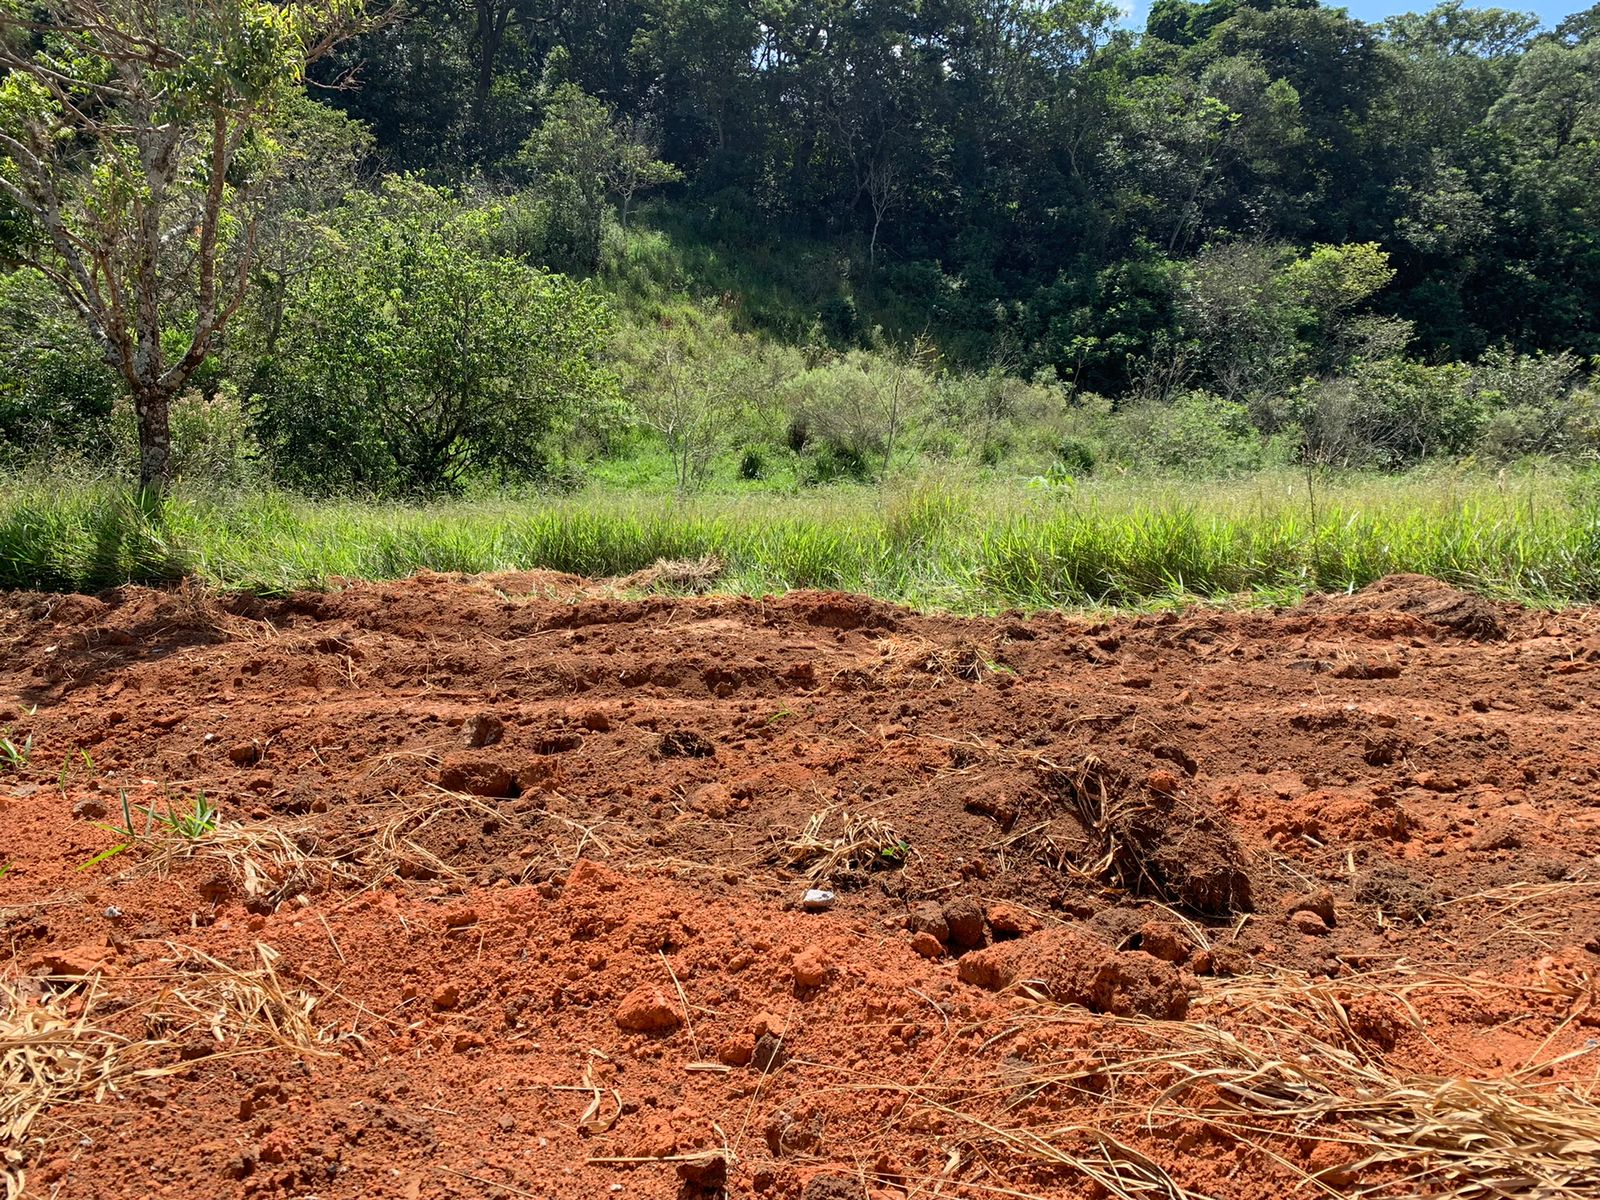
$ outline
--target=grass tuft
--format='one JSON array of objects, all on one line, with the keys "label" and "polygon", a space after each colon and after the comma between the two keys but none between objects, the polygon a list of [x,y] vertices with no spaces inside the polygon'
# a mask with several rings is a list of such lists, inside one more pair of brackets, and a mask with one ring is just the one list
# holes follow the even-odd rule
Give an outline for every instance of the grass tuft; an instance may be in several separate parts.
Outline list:
[{"label": "grass tuft", "polygon": [[0,480],[0,588],[91,591],[127,583],[164,584],[184,579],[275,596],[344,579],[393,579],[424,569],[466,573],[543,569],[607,579],[631,576],[657,589],[767,593],[799,588],[845,589],[923,608],[975,612],[1020,608],[1158,607],[1195,600],[1287,602],[1310,591],[1346,591],[1396,572],[1422,573],[1493,596],[1549,606],[1600,601],[1600,507],[1585,499],[1576,473],[1547,469],[1509,478],[1459,471],[1333,478],[1321,486],[1313,520],[1302,480],[1289,471],[1209,484],[1131,477],[1084,481],[1068,492],[1044,492],[1004,481],[922,480],[881,490],[845,484],[797,494],[711,496],[694,499],[599,491],[561,498],[460,500],[414,505],[360,500],[310,500],[281,492],[225,493],[179,488],[154,516],[109,482]]}]

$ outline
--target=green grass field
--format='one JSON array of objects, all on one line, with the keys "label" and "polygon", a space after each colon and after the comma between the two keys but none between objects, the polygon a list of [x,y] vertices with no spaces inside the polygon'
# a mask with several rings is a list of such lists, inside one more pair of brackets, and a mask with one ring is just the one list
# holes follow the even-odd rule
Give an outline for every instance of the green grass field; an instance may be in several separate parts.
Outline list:
[{"label": "green grass field", "polygon": [[396,578],[421,569],[474,572],[545,567],[595,577],[623,574],[664,559],[718,554],[729,564],[720,590],[762,594],[803,587],[847,589],[922,607],[966,611],[1045,607],[1156,606],[1199,598],[1285,601],[1311,590],[1344,590],[1400,570],[1425,573],[1487,593],[1547,605],[1600,601],[1600,508],[1592,475],[1546,469],[1507,477],[1460,470],[1318,479],[1314,507],[1303,475],[1285,470],[1217,484],[1110,477],[1059,489],[931,474],[878,489],[840,486],[791,494],[724,495],[694,499],[597,489],[562,498],[462,500],[422,505],[305,499],[270,490],[238,493],[177,489],[158,518],[147,515],[116,484],[24,478],[0,479],[0,587],[88,591],[127,582],[162,583],[190,575],[211,585],[273,594],[324,586],[335,577]]}]

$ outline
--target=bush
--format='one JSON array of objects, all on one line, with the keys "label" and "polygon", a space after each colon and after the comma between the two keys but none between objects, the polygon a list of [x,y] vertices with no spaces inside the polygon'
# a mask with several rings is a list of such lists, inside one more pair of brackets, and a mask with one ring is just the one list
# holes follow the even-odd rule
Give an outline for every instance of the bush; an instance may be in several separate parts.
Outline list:
[{"label": "bush", "polygon": [[1232,474],[1260,467],[1263,457],[1261,440],[1251,424],[1246,406],[1203,391],[1181,393],[1167,404],[1148,400],[1117,414],[1111,425],[1117,456],[1136,466],[1186,475],[1203,476]]},{"label": "bush", "polygon": [[1095,445],[1081,438],[1067,437],[1062,440],[1057,451],[1057,463],[1073,476],[1083,476],[1092,474],[1099,460],[1100,451]]},{"label": "bush", "polygon": [[1508,460],[1529,455],[1561,455],[1595,449],[1600,443],[1600,395],[1593,389],[1580,386],[1581,361],[1571,353],[1518,355],[1502,349],[1490,351],[1472,371],[1474,389],[1488,413],[1477,449],[1492,459]]},{"label": "bush", "polygon": [[763,447],[747,447],[741,456],[738,471],[740,479],[747,481],[757,481],[765,478],[768,474],[769,466]]},{"label": "bush", "polygon": [[589,287],[533,270],[515,258],[490,254],[486,246],[501,217],[497,209],[466,209],[449,194],[409,179],[390,179],[379,194],[354,196],[332,215],[321,255],[288,295],[271,356],[254,372],[261,389],[251,402],[276,470],[286,482],[320,491],[347,488],[415,493],[459,491],[470,476],[489,474],[503,479],[539,477],[550,464],[549,437],[561,424],[614,399],[615,381],[598,361],[608,326],[607,310]]},{"label": "bush", "polygon": [[[247,413],[231,387],[224,387],[208,396],[192,390],[175,397],[171,404],[172,470],[175,481],[237,487],[261,483],[263,473],[258,444]],[[137,429],[130,403],[118,403],[114,423],[117,462],[124,463],[129,474],[137,468],[138,458]]]},{"label": "bush", "polygon": [[1482,401],[1474,391],[1470,369],[1457,363],[1433,367],[1406,360],[1385,360],[1361,365],[1351,376],[1349,421],[1355,444],[1366,448],[1368,461],[1391,468],[1405,467],[1437,454],[1464,454],[1476,444],[1486,416]]},{"label": "bush", "polygon": [[895,442],[921,422],[930,385],[927,375],[915,361],[891,354],[855,352],[791,376],[780,388],[781,400],[790,411],[789,445],[811,447],[820,460],[825,451],[827,462],[818,462],[805,475],[815,481],[838,474],[866,480],[877,470],[886,470]]},{"label": "bush", "polygon": [[0,452],[11,458],[62,449],[102,455],[110,448],[113,407],[120,392],[119,380],[102,359],[100,352],[53,286],[34,270],[22,269],[0,276]]}]

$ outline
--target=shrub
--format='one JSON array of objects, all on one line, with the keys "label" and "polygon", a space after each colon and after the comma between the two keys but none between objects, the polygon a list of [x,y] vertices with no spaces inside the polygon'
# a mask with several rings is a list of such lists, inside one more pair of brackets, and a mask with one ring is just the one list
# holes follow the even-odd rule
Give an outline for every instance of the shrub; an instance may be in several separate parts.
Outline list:
[{"label": "shrub", "polygon": [[1137,466],[1188,475],[1226,475],[1258,467],[1262,460],[1262,442],[1250,422],[1246,406],[1202,391],[1180,393],[1170,404],[1146,401],[1117,414],[1111,426],[1118,456]]},{"label": "shrub", "polygon": [[1559,455],[1594,449],[1600,442],[1600,397],[1593,389],[1580,386],[1581,361],[1571,353],[1522,355],[1499,349],[1488,352],[1472,372],[1474,390],[1488,412],[1478,447],[1486,456],[1503,461],[1534,454]]},{"label": "shrub", "polygon": [[278,473],[293,484],[326,491],[353,485],[375,491],[459,491],[474,473],[509,478],[537,477],[549,466],[549,435],[564,421],[611,400],[616,382],[598,362],[609,320],[604,305],[589,287],[534,270],[515,258],[486,253],[486,241],[500,220],[497,209],[466,209],[449,194],[409,179],[390,179],[379,194],[352,197],[332,216],[322,255],[287,298],[280,331],[252,404]]},{"label": "shrub", "polygon": [[[174,481],[229,486],[244,486],[261,482],[262,470],[259,447],[247,413],[232,388],[225,386],[208,396],[192,389],[175,397],[171,404],[172,470]],[[137,430],[130,404],[125,401],[118,404],[113,424],[116,461],[126,464],[130,474],[138,464]]]},{"label": "shrub", "polygon": [[1366,448],[1367,460],[1393,469],[1413,464],[1434,454],[1463,454],[1475,445],[1486,415],[1481,399],[1473,392],[1471,370],[1457,363],[1431,367],[1410,360],[1388,360],[1361,364],[1351,376],[1349,422],[1355,444]]},{"label": "shrub", "polygon": [[1082,476],[1092,474],[1099,460],[1100,451],[1093,443],[1081,438],[1068,436],[1061,441],[1057,451],[1057,463],[1069,473],[1075,476]]},{"label": "shrub", "polygon": [[795,446],[797,433],[804,432],[803,446],[815,446],[817,454],[826,451],[827,461],[806,474],[817,481],[838,473],[852,478],[867,479],[877,470],[886,471],[896,439],[918,423],[931,384],[919,362],[919,352],[908,355],[854,351],[843,357],[798,373],[781,385],[781,398],[790,411],[790,446]]},{"label": "shrub", "polygon": [[753,446],[745,449],[741,456],[738,471],[740,479],[747,481],[756,481],[765,478],[770,468],[763,447]]},{"label": "shrub", "polygon": [[96,346],[53,287],[34,270],[22,269],[0,276],[0,453],[9,451],[8,458],[58,448],[102,455],[110,446],[112,409],[120,392],[119,380],[105,364]]}]

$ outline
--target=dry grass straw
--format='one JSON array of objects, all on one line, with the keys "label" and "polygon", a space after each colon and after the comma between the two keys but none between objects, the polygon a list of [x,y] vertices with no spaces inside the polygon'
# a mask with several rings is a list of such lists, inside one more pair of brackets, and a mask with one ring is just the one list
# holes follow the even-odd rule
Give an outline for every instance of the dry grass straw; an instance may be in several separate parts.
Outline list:
[{"label": "dry grass straw", "polygon": [[672,560],[658,559],[648,567],[614,579],[612,586],[619,592],[640,591],[672,591],[699,594],[707,591],[727,573],[727,563],[720,555],[707,554],[695,559]]},{"label": "dry grass straw", "polygon": [[244,969],[232,966],[191,947],[172,946],[179,955],[178,974],[148,1009],[145,1023],[152,1036],[173,1040],[201,1030],[215,1042],[217,1054],[283,1051],[296,1056],[334,1054],[328,1047],[334,1037],[313,1019],[320,1000],[308,991],[285,982],[279,971],[281,956],[271,946],[255,944],[255,965]]},{"label": "dry grass straw", "polygon": [[156,825],[147,833],[136,834],[128,843],[128,849],[140,851],[137,863],[122,875],[145,871],[163,876],[177,863],[194,860],[219,862],[226,870],[240,897],[251,906],[273,908],[301,893],[320,890],[337,880],[352,881],[360,879],[349,860],[353,855],[326,846],[313,819],[286,824],[218,819],[213,827],[189,837],[166,825]]},{"label": "dry grass straw", "polygon": [[[808,879],[819,880],[828,878],[842,871],[866,869],[879,862],[901,863],[910,849],[892,826],[878,818],[866,817],[846,809],[828,806],[813,813],[803,830],[783,845],[785,861],[792,869],[803,869]],[[836,817],[838,829],[828,832]]]},{"label": "dry grass straw", "polygon": [[[1352,1197],[1425,1197],[1453,1200],[1539,1200],[1600,1195],[1600,1107],[1591,1091],[1548,1070],[1594,1051],[1584,1048],[1500,1077],[1440,1076],[1408,1072],[1360,1034],[1353,1007],[1384,1009],[1401,1025],[1422,1026],[1416,1003],[1480,997],[1490,989],[1565,1000],[1577,1009],[1594,1004],[1592,980],[1548,980],[1526,988],[1455,976],[1396,974],[1383,978],[1310,982],[1294,976],[1221,981],[1211,986],[1183,1023],[1102,1017],[1050,1005],[1025,1010],[984,1048],[1006,1044],[1011,1036],[1058,1024],[1091,1031],[1090,1048],[1067,1060],[1029,1064],[1020,1071],[982,1071],[964,1063],[959,1081],[933,1082],[914,1089],[914,1103],[964,1128],[974,1152],[1074,1168],[1122,1200],[1160,1196],[1183,1200],[1196,1195],[1131,1140],[1144,1132],[1202,1126],[1226,1144],[1246,1143],[1304,1194]],[[1304,1164],[1307,1142],[1327,1144],[1315,1168]]]},{"label": "dry grass straw", "polygon": [[1105,763],[1091,753],[1070,767],[1057,767],[1041,759],[1041,765],[1051,770],[1059,783],[1064,784],[1079,820],[1093,841],[1092,857],[1082,857],[1075,866],[1084,874],[1126,891],[1171,899],[1154,880],[1141,855],[1137,842],[1125,836],[1146,804],[1132,789],[1117,785]]},{"label": "dry grass straw", "polygon": [[[130,1082],[168,1075],[192,1067],[197,1060],[283,1052],[298,1058],[334,1055],[339,1036],[315,1019],[321,998],[285,979],[277,950],[257,943],[253,964],[237,968],[191,947],[168,943],[175,956],[175,970],[161,975],[136,977],[158,989],[132,1002],[124,1019],[136,1035],[141,1013],[144,1037],[132,1036],[103,1027],[95,1016],[100,999],[95,975],[80,981],[45,981],[0,982],[0,1174],[5,1200],[15,1200],[24,1194],[27,1166],[49,1142],[33,1130],[38,1119],[68,1105],[105,1102]],[[201,1053],[166,1062],[175,1043],[192,1048],[195,1033],[206,1039]]]},{"label": "dry grass straw", "polygon": [[358,878],[347,861],[323,845],[312,821],[300,821],[288,825],[260,822],[224,821],[192,847],[171,838],[160,845],[154,865],[162,867],[189,850],[199,857],[223,862],[246,903],[274,908],[296,895],[322,889],[335,880],[353,880]]},{"label": "dry grass straw", "polygon": [[478,797],[452,792],[431,783],[425,792],[383,805],[379,817],[336,832],[324,827],[340,815],[306,818],[290,822],[221,820],[200,836],[185,837],[163,828],[135,838],[129,845],[142,851],[136,865],[123,873],[144,872],[163,874],[181,861],[212,860],[224,865],[239,897],[252,907],[273,908],[299,895],[321,891],[338,882],[370,888],[389,878],[454,878],[461,872],[425,846],[426,834],[442,826],[504,819],[504,813]]},{"label": "dry grass straw", "polygon": [[982,639],[970,636],[960,636],[946,640],[935,640],[915,635],[886,638],[882,648],[883,660],[879,674],[881,678],[903,678],[909,675],[931,676],[935,680],[950,678],[975,683],[988,671],[1005,670],[998,662],[1004,640],[997,637]]},{"label": "dry grass straw", "polygon": [[458,826],[470,821],[503,820],[505,813],[475,796],[453,792],[431,784],[428,791],[404,801],[380,822],[359,831],[348,851],[358,859],[374,884],[395,875],[405,878],[459,878],[462,873],[423,844],[424,835],[442,824]]},{"label": "dry grass straw", "polygon": [[93,1024],[88,1016],[93,1006],[79,999],[71,1015],[64,1000],[33,1002],[24,988],[14,984],[0,984],[0,1156],[0,1175],[7,1200],[15,1200],[24,1192],[31,1127],[41,1114],[59,1105],[102,1099],[119,1070],[118,1054],[126,1040]]}]

